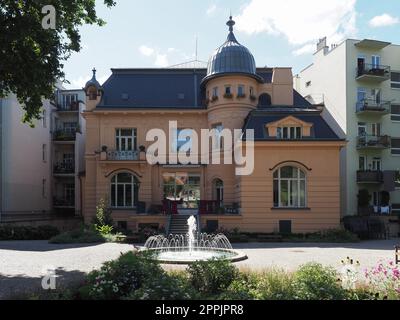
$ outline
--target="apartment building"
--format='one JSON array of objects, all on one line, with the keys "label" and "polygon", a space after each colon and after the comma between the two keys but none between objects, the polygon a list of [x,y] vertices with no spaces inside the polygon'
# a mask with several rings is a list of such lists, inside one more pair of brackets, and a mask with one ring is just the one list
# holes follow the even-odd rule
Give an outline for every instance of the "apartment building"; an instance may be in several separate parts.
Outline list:
[{"label": "apartment building", "polygon": [[85,98],[83,90],[65,90],[60,87],[56,92],[54,101],[44,100],[42,108],[42,118],[35,121],[33,128],[21,121],[24,112],[14,94],[10,94],[6,98],[0,99],[1,146],[0,169],[1,184],[0,201],[0,221],[10,221],[36,219],[60,214],[72,216],[80,214],[80,195],[79,172],[84,170],[83,156],[85,133],[85,120],[79,115],[84,109],[84,102]]},{"label": "apartment building", "polygon": [[358,195],[360,190],[369,190],[371,214],[376,213],[400,212],[400,179],[399,175],[400,161],[400,46],[382,41],[365,39],[361,40],[348,39],[339,44],[328,47],[325,38],[318,43],[313,63],[307,67],[294,77],[294,87],[301,94],[314,104],[320,104],[324,106],[323,116],[331,125],[341,137],[345,137],[348,141],[347,147],[342,150],[341,159],[341,205],[342,215],[363,214],[358,202]]}]

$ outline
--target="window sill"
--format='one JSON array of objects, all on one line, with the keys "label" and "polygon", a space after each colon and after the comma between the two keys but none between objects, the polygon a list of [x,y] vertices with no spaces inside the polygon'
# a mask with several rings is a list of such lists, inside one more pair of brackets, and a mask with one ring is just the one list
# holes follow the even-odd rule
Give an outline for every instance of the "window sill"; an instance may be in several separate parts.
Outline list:
[{"label": "window sill", "polygon": [[299,208],[295,207],[272,207],[271,210],[282,211],[310,211],[311,209],[312,208],[304,207],[297,207]]}]

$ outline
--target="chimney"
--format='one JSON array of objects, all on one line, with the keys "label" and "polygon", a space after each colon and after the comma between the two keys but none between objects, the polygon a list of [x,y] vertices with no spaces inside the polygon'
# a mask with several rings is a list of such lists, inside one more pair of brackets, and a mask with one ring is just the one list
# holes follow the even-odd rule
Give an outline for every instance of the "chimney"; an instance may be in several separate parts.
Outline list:
[{"label": "chimney", "polygon": [[318,52],[323,49],[324,50],[324,54],[326,54],[326,53],[329,49],[329,47],[327,45],[327,38],[325,37],[320,39],[319,40],[317,44],[317,48],[316,52]]}]

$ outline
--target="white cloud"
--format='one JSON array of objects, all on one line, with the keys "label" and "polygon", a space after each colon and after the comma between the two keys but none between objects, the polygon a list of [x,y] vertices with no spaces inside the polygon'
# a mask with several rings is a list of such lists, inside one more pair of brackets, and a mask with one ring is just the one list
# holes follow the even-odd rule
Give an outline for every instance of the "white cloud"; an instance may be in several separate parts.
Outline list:
[{"label": "white cloud", "polygon": [[217,8],[216,4],[211,4],[208,8],[206,12],[207,16],[211,16],[216,12]]},{"label": "white cloud", "polygon": [[165,67],[169,66],[168,58],[166,54],[157,54],[156,57],[155,64],[154,62],[155,66],[161,67]]},{"label": "white cloud", "polygon": [[[88,75],[90,74],[83,76],[78,76],[80,77],[71,80],[70,83],[71,84],[64,84],[65,87],[69,89],[80,89],[84,87],[87,81],[91,79],[92,77],[92,75]],[[100,76],[96,76],[96,78],[101,85],[109,78],[109,75],[104,75]]]},{"label": "white cloud", "polygon": [[152,56],[154,53],[156,51],[152,48],[148,47],[144,45],[141,45],[139,48],[140,53],[145,56]]},{"label": "white cloud", "polygon": [[382,27],[394,25],[399,23],[400,22],[399,18],[395,17],[392,16],[386,13],[383,14],[378,16],[373,17],[369,22],[369,25],[372,27]]},{"label": "white cloud", "polygon": [[311,45],[315,45],[318,39],[327,36],[328,41],[335,43],[341,41],[347,37],[354,36],[356,32],[356,18],[357,14],[355,8],[356,0],[306,0],[302,1],[296,0],[272,0],[268,1],[262,0],[250,0],[250,2],[243,7],[240,15],[235,17],[237,30],[251,34],[255,34],[264,32],[273,35],[278,36],[282,35],[286,37],[289,43],[294,46],[303,46],[300,48],[296,48],[293,54],[302,54],[311,51]]},{"label": "white cloud", "polygon": [[293,51],[293,55],[298,56],[306,54],[311,54],[315,52],[316,50],[316,45],[312,44],[307,44],[302,47]]}]

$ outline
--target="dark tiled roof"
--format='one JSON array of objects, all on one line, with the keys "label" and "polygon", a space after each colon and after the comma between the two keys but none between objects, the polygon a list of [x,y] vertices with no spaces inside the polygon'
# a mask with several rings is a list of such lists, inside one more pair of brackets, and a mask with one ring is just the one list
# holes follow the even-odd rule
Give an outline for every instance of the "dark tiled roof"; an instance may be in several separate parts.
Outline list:
[{"label": "dark tiled roof", "polygon": [[269,136],[266,128],[266,124],[280,120],[288,116],[292,116],[306,122],[313,124],[311,130],[311,136],[302,138],[302,140],[341,140],[322,117],[319,110],[311,108],[307,109],[303,107],[297,108],[289,107],[285,107],[274,107],[255,110],[250,113],[245,122],[244,129],[254,129],[254,137],[255,141],[277,141],[276,137]]},{"label": "dark tiled roof", "polygon": [[[202,80],[206,75],[207,69],[164,69],[112,69],[112,74],[108,80],[103,84],[103,97],[97,108],[181,108],[185,109],[196,108],[200,109],[205,108],[205,93],[200,84]],[[271,82],[272,76],[272,69],[266,68],[258,68],[257,73],[263,78],[266,83]]]}]

